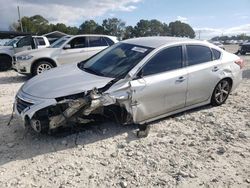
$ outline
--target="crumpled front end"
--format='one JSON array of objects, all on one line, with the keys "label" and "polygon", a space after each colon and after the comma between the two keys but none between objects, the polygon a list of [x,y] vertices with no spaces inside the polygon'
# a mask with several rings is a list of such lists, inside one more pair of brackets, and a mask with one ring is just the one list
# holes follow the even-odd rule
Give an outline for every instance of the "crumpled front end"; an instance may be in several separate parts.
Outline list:
[{"label": "crumpled front end", "polygon": [[25,123],[23,124],[27,126],[31,126],[36,132],[47,132],[50,130],[55,129],[59,127],[68,126],[74,123],[86,123],[94,120],[99,117],[103,117],[112,119],[124,124],[132,122],[132,118],[130,106],[130,96],[127,90],[129,88],[122,89],[111,93],[105,92],[112,84],[108,83],[111,84],[99,89],[95,88],[89,91],[84,92],[67,96],[60,97],[53,99],[45,99],[34,97],[25,93],[20,90],[17,95],[14,106],[16,114],[20,116]]}]

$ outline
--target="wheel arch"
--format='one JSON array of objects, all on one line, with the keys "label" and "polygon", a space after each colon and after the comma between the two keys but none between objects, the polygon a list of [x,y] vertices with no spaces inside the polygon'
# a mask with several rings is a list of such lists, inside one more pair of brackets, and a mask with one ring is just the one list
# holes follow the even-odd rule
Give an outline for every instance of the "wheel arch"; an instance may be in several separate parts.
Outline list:
[{"label": "wheel arch", "polygon": [[12,60],[12,56],[6,53],[0,53],[0,56],[5,56],[9,58],[10,58],[11,62]]},{"label": "wheel arch", "polygon": [[38,58],[40,59],[36,59],[32,64],[31,67],[31,71],[33,74],[34,69],[37,64],[38,63],[42,61],[46,61],[50,63],[55,67],[57,67],[57,65],[55,61],[53,59],[49,58]]},{"label": "wheel arch", "polygon": [[233,79],[232,78],[227,76],[227,77],[222,78],[218,81],[214,87],[213,91],[210,97],[210,101],[209,99],[210,103],[212,103],[212,98],[217,85],[223,80],[228,80],[230,85],[230,92],[231,92],[233,85]]}]

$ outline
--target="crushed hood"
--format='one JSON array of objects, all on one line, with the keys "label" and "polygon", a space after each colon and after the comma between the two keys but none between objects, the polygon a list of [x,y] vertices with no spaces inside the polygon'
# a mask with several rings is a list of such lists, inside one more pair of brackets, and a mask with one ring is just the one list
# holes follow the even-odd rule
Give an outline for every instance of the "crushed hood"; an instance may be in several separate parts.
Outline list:
[{"label": "crushed hood", "polygon": [[41,98],[55,98],[75,94],[93,89],[94,87],[99,88],[104,86],[114,78],[103,77],[88,73],[78,68],[77,64],[69,64],[67,65],[52,69],[48,71],[36,76],[25,83],[22,88],[22,91],[30,95]]}]

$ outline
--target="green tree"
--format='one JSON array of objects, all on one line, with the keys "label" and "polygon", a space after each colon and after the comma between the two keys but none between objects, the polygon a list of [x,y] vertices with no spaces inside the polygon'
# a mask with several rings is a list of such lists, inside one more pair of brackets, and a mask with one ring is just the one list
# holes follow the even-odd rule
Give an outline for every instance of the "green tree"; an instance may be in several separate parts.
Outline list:
[{"label": "green tree", "polygon": [[169,30],[168,25],[159,21],[155,19],[151,20],[140,20],[136,25],[134,28],[134,33],[136,37],[154,36],[165,36],[169,35]]},{"label": "green tree", "polygon": [[52,26],[52,30],[55,31],[60,31],[66,33],[68,33],[68,29],[66,25],[62,23],[56,23],[58,24],[53,25],[55,24],[51,24]]},{"label": "green tree", "polygon": [[141,37],[150,36],[150,24],[148,20],[143,20],[143,19],[139,21],[134,28],[134,32],[136,37]]},{"label": "green tree", "polygon": [[[40,34],[38,35],[48,32],[49,28],[49,23],[46,19],[39,15],[34,15],[36,16],[28,17],[24,17],[21,19],[23,27],[23,30],[26,32],[34,33],[35,34]],[[20,28],[19,29],[20,31]]]},{"label": "green tree", "polygon": [[72,35],[77,35],[79,33],[79,29],[77,27],[73,27],[69,26],[67,28],[67,32],[65,33]]},{"label": "green tree", "polygon": [[92,34],[96,33],[96,29],[97,29],[99,25],[93,20],[88,20],[84,22],[80,25],[79,30],[80,30],[79,32],[83,34]]},{"label": "green tree", "polygon": [[124,33],[123,38],[124,39],[134,38],[135,36],[134,30],[133,26],[127,26],[125,29]]},{"label": "green tree", "polygon": [[181,37],[186,37],[193,38],[195,37],[195,33],[191,26],[185,23],[183,23],[179,21],[174,21],[176,22],[171,22],[169,25],[170,33],[172,36]]},{"label": "green tree", "polygon": [[108,35],[116,36],[121,39],[121,37],[122,39],[124,34],[125,28],[125,24],[126,26],[125,22],[120,19],[116,18],[111,18],[107,19],[104,19],[102,24],[103,30],[104,28],[104,33]]}]

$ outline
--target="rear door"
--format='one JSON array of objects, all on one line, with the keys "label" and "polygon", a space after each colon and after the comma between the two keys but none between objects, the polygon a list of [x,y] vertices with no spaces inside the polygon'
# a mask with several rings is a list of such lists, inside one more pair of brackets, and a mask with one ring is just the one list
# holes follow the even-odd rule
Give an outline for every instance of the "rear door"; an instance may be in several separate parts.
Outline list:
[{"label": "rear door", "polygon": [[220,75],[219,77],[221,67],[222,67],[221,63],[219,59],[214,57],[212,51],[209,47],[201,45],[186,45],[187,64],[188,80],[188,88],[187,95],[186,106],[188,106],[196,104],[207,101],[210,98],[215,86],[218,82],[220,79]]},{"label": "rear door", "polygon": [[88,48],[85,50],[87,50],[90,57],[94,55],[104,49],[108,47],[109,46],[108,42],[103,38],[105,37],[95,36],[91,36],[87,37],[88,39]]},{"label": "rear door", "polygon": [[133,92],[132,97],[132,104],[133,114],[135,114],[135,122],[139,122],[147,120],[158,116],[184,107],[185,105],[187,86],[187,72],[185,67],[183,67],[183,57],[182,46],[173,46],[160,51],[149,60],[142,69],[142,76],[137,76],[139,77],[131,82],[131,87]]}]

